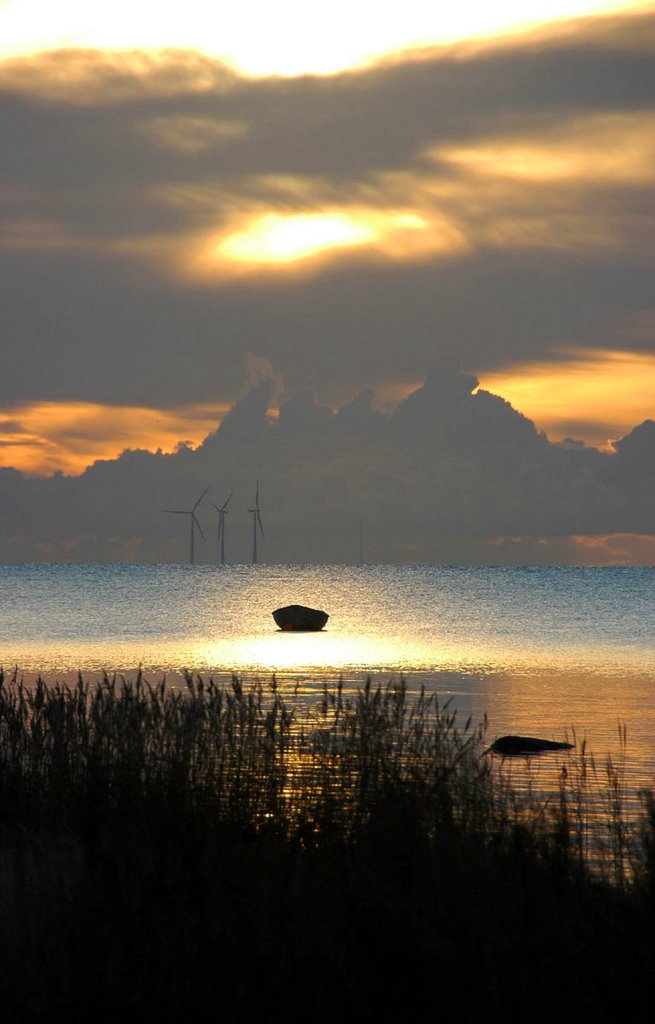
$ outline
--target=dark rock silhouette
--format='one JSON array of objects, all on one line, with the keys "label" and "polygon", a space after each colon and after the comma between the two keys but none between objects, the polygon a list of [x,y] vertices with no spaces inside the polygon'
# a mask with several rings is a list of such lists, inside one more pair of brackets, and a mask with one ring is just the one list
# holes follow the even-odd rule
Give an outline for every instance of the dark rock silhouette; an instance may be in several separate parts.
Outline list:
[{"label": "dark rock silhouette", "polygon": [[273,618],[280,629],[287,631],[318,631],[322,630],[330,616],[323,611],[299,605],[289,605],[272,612]]},{"label": "dark rock silhouette", "polygon": [[566,742],[557,742],[539,738],[522,736],[508,735],[496,739],[486,751],[506,756],[528,754],[571,749],[573,744]]}]

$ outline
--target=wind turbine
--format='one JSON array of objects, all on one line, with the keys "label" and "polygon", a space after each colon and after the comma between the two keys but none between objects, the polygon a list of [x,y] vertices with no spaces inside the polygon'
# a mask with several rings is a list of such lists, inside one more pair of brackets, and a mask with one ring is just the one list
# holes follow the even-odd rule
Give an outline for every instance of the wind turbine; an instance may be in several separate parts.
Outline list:
[{"label": "wind turbine", "polygon": [[257,480],[256,490],[255,507],[248,510],[253,516],[253,549],[252,564],[257,564],[257,537],[258,527],[263,538],[264,534],[263,528],[261,520],[259,502],[259,483]]},{"label": "wind turbine", "polygon": [[233,491],[221,507],[219,507],[213,503],[212,503],[219,516],[217,538],[217,544],[220,550],[221,564],[225,566],[225,524],[224,517],[228,512],[227,507],[233,495]]},{"label": "wind turbine", "polygon": [[195,513],[198,507],[209,490],[209,485],[202,493],[193,506],[191,510],[179,510],[163,509],[162,511],[167,513],[174,514],[186,515],[190,516],[190,564],[194,565],[194,528],[196,525],[204,541],[204,534]]}]

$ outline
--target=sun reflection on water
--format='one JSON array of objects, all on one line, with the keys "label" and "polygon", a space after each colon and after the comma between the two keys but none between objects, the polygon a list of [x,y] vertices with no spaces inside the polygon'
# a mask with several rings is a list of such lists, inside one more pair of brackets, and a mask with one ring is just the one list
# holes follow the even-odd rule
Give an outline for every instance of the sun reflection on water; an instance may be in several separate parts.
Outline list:
[{"label": "sun reflection on water", "polygon": [[248,665],[273,672],[296,669],[323,669],[332,667],[337,670],[355,667],[387,667],[397,669],[406,669],[418,665],[447,663],[449,659],[447,650],[437,650],[431,645],[429,652],[410,640],[404,641],[394,637],[382,637],[375,635],[353,635],[323,631],[319,633],[289,633],[280,631],[267,636],[253,636],[232,641],[218,641],[197,645],[195,659],[206,664],[221,664]]}]

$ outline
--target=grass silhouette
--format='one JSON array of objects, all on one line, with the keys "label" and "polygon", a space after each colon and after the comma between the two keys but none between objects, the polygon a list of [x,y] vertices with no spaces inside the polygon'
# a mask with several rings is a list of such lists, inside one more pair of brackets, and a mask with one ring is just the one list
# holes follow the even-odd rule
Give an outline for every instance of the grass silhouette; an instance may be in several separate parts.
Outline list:
[{"label": "grass silhouette", "polygon": [[639,1004],[651,973],[655,900],[655,803],[647,794],[636,828],[626,820],[620,765],[605,764],[606,787],[598,789],[600,771],[586,750],[562,772],[556,799],[515,793],[496,759],[484,755],[484,726],[458,725],[455,711],[424,692],[410,697],[403,681],[383,687],[366,686],[350,697],[338,683],[311,708],[283,700],[276,681],[222,684],[187,674],[185,689],[108,677],[98,684],[24,686],[17,676],[0,679],[0,992],[7,1019],[32,1022],[57,1011],[72,1018],[127,1010],[166,1020],[209,1006],[213,1017],[237,1013],[246,1019],[309,1012],[320,1020],[342,1013],[418,1013],[426,1001],[443,1015],[535,1007],[539,1003],[606,1014]]}]

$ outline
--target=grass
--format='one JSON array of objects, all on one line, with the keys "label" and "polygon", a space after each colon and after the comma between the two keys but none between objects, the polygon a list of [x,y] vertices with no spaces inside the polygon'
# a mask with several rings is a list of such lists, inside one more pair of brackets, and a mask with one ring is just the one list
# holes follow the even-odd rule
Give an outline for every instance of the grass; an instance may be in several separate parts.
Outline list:
[{"label": "grass", "polygon": [[28,1022],[58,1011],[69,1018],[129,1010],[168,1020],[209,1004],[216,1019],[235,1012],[245,1019],[309,1013],[321,1020],[341,1013],[418,1013],[423,1000],[447,1016],[533,1006],[539,999],[572,1012],[626,1012],[645,992],[655,951],[655,802],[646,794],[637,826],[627,822],[621,763],[597,766],[585,748],[567,767],[554,798],[514,792],[499,760],[484,755],[484,727],[459,726],[455,712],[424,693],[411,698],[403,682],[346,696],[338,684],[312,708],[283,699],[275,682],[225,685],[188,675],[185,690],[107,677],[102,683],[24,687],[16,677],[0,680],[0,992],[7,1020]]}]

